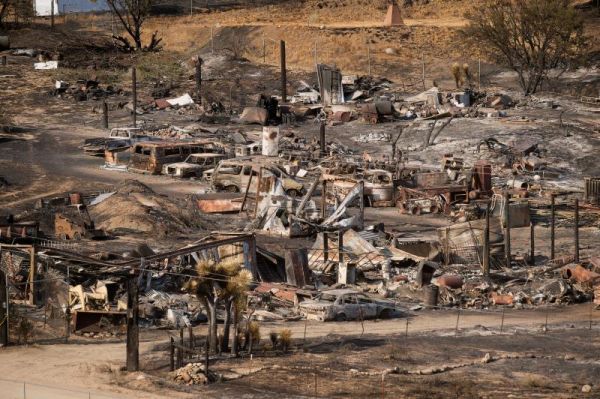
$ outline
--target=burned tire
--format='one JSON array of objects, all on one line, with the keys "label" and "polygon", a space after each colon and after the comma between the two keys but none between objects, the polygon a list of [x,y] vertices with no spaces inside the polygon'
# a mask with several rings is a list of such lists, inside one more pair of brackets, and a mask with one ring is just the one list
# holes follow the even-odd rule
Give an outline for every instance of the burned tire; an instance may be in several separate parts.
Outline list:
[{"label": "burned tire", "polygon": [[73,235],[73,240],[77,240],[78,241],[82,239],[82,237],[80,233],[79,232],[75,232]]},{"label": "burned tire", "polygon": [[345,314],[344,313],[340,313],[335,316],[335,321],[340,321],[338,322],[347,321],[347,318]]},{"label": "burned tire", "polygon": [[65,233],[60,233],[59,235],[59,239],[62,240],[66,241],[68,238],[67,234]]},{"label": "burned tire", "polygon": [[224,187],[224,191],[228,192],[235,193],[239,192],[239,188],[237,186],[232,185]]}]

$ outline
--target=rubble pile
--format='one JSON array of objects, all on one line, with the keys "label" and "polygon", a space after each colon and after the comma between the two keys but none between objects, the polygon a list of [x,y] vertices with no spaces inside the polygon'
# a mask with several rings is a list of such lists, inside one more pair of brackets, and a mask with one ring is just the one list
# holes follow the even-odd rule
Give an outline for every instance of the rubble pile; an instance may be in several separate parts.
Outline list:
[{"label": "rubble pile", "polygon": [[191,385],[205,385],[212,382],[218,381],[221,377],[221,376],[214,372],[209,370],[208,379],[204,370],[204,365],[200,363],[188,363],[187,365],[176,370],[172,373],[174,381],[184,384]]},{"label": "rubble pile", "polygon": [[54,97],[66,99],[73,99],[77,101],[99,100],[114,96],[127,97],[129,93],[119,88],[109,85],[103,87],[95,77],[85,80],[78,80],[74,85],[64,81],[56,81],[54,87],[49,94]]}]

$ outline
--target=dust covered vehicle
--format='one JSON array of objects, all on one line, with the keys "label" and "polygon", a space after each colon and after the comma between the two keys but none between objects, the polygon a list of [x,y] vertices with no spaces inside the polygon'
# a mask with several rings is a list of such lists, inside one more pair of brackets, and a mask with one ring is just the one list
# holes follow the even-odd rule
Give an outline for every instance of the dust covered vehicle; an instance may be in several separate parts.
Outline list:
[{"label": "dust covered vehicle", "polygon": [[304,193],[304,185],[296,180],[280,165],[275,161],[267,157],[245,157],[221,161],[217,167],[213,170],[209,170],[204,173],[204,178],[210,181],[212,188],[217,191],[240,192],[245,192],[250,180],[249,193],[256,193],[258,184],[258,179],[261,168],[263,171],[263,176],[270,174],[275,176],[281,180],[284,191],[291,196],[296,196]]},{"label": "dust covered vehicle", "polygon": [[225,154],[205,153],[194,153],[196,154],[191,154],[182,162],[167,164],[163,165],[162,174],[179,178],[201,178],[203,174],[206,170],[211,169],[218,165],[219,162],[227,158]]},{"label": "dust covered vehicle", "polygon": [[190,154],[205,153],[223,153],[222,148],[211,141],[181,141],[175,142],[161,141],[159,142],[148,142],[135,144],[131,149],[131,155],[128,165],[128,170],[134,172],[140,173],[161,174],[164,165],[185,161]]},{"label": "dust covered vehicle", "polygon": [[314,299],[306,300],[299,304],[299,310],[308,320],[329,321],[337,321],[356,320],[380,318],[386,319],[394,316],[398,314],[398,310],[393,302],[372,298],[361,292],[351,289],[333,289],[320,292]]}]

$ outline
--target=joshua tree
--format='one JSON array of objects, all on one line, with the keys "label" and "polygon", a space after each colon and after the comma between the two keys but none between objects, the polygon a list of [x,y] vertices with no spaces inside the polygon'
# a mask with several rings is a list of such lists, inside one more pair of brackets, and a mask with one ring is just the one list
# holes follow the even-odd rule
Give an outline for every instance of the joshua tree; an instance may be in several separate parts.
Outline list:
[{"label": "joshua tree", "polygon": [[228,347],[230,329],[233,311],[234,323],[236,327],[239,313],[240,302],[245,302],[245,293],[252,279],[251,273],[243,267],[241,262],[234,260],[226,260],[221,262],[205,261],[199,262],[196,267],[198,276],[190,281],[186,286],[187,290],[194,293],[206,309],[209,325],[209,345],[211,351],[216,352],[218,343],[217,336],[217,327],[216,312],[218,306],[223,305],[226,313],[220,350],[226,351]]}]

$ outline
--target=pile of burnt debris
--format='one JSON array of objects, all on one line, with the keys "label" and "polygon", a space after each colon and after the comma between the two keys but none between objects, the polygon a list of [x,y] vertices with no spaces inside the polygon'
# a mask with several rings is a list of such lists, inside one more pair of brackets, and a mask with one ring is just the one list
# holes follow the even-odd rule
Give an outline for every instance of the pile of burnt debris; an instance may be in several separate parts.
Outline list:
[{"label": "pile of burnt debris", "polygon": [[54,88],[48,93],[52,96],[64,99],[73,99],[77,101],[100,100],[115,96],[125,97],[129,95],[129,93],[117,87],[110,85],[101,85],[96,77],[91,77],[90,79],[80,80],[77,81],[73,84],[60,80],[56,81]]}]

